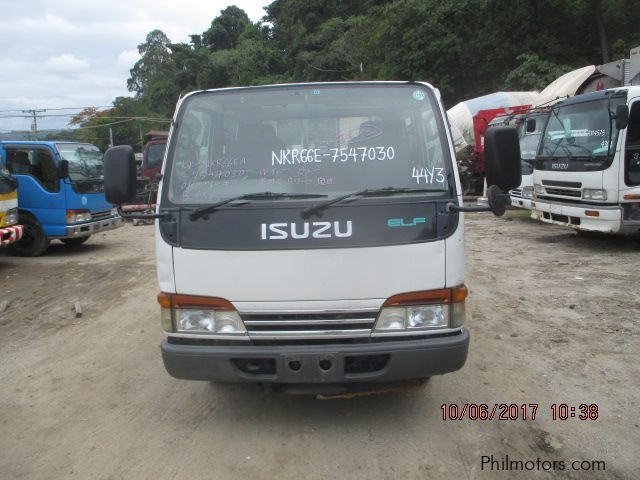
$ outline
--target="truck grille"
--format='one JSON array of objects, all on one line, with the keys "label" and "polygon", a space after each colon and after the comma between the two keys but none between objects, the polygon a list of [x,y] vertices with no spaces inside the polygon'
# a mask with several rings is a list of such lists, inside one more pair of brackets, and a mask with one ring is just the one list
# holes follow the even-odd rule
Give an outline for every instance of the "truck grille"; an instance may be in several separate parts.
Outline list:
[{"label": "truck grille", "polygon": [[257,314],[249,313],[240,314],[250,337],[254,340],[284,340],[307,339],[341,339],[348,338],[369,337],[375,322],[378,309],[371,310],[301,313],[261,313]]},{"label": "truck grille", "polygon": [[548,195],[561,196],[565,196],[577,198],[581,198],[582,194],[580,190],[572,190],[563,188],[551,187],[545,187],[546,192]]},{"label": "truck grille", "polygon": [[95,212],[91,213],[92,221],[98,221],[106,219],[112,217],[111,213],[111,209],[106,211],[99,212]]},{"label": "truck grille", "polygon": [[522,197],[522,193],[521,189],[514,189],[510,191],[511,196]]}]

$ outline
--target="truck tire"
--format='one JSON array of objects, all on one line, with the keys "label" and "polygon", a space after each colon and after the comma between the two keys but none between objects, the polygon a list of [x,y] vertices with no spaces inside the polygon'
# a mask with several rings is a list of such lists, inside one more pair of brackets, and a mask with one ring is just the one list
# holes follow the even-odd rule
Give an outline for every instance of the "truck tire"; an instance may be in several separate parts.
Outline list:
[{"label": "truck tire", "polygon": [[43,232],[39,224],[34,218],[29,215],[20,215],[20,222],[24,227],[23,235],[20,241],[17,242],[12,245],[12,251],[16,256],[31,257],[40,256],[48,249],[50,241]]},{"label": "truck tire", "polygon": [[61,242],[67,245],[75,246],[84,244],[90,237],[90,235],[86,235],[88,236],[74,238],[62,239],[61,238]]}]

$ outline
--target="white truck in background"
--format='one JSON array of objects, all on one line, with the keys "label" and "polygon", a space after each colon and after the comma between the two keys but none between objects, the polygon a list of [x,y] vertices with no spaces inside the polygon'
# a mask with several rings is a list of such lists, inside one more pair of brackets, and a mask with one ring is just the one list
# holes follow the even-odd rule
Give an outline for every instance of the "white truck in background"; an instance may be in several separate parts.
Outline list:
[{"label": "white truck in background", "polygon": [[[545,125],[536,158],[533,177],[534,185],[534,195],[532,201],[532,218],[545,222],[568,226],[580,232],[600,232],[616,234],[640,234],[640,86],[627,86],[580,95],[562,101],[551,107],[548,120]],[[528,129],[534,129],[534,125],[528,125]]]}]

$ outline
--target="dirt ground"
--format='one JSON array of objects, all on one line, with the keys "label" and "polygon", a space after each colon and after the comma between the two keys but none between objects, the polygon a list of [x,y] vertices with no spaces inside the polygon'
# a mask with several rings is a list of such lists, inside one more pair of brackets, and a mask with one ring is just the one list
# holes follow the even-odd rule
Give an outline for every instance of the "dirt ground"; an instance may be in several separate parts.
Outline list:
[{"label": "dirt ground", "polygon": [[[161,479],[239,478],[262,479],[380,478],[401,479],[460,478],[640,478],[640,363],[637,356],[640,351],[640,245],[637,240],[583,237],[563,228],[533,223],[524,212],[513,211],[498,220],[489,214],[467,214],[467,284],[470,289],[467,324],[472,336],[468,363],[458,372],[433,378],[422,388],[409,392],[345,400],[322,401],[315,398],[266,394],[254,386],[215,385],[173,379],[164,371],[158,346],[161,339],[152,226],[130,226],[92,238],[83,246],[72,248],[55,242],[46,257],[17,259],[0,252],[0,302],[8,302],[0,317],[0,478]],[[538,404],[536,420],[442,420],[441,404]],[[566,470],[499,471],[481,462],[492,455],[494,460],[566,461]],[[598,420],[552,420],[551,405],[597,404]],[[606,470],[593,473],[569,470],[573,460],[604,461]],[[75,301],[82,305],[82,316],[76,319],[73,308]]]}]

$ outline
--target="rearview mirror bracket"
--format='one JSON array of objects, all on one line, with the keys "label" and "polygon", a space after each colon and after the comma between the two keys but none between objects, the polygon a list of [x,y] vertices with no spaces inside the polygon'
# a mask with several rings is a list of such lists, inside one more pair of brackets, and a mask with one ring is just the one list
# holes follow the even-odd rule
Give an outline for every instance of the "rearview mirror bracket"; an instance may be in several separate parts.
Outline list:
[{"label": "rearview mirror bracket", "polygon": [[492,212],[495,216],[500,216],[504,215],[506,208],[510,203],[510,195],[501,191],[497,185],[490,185],[487,190],[488,206],[461,206],[452,202],[446,203],[446,212]]}]

